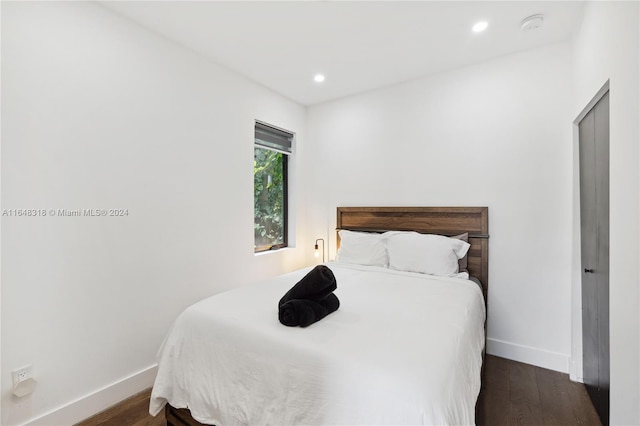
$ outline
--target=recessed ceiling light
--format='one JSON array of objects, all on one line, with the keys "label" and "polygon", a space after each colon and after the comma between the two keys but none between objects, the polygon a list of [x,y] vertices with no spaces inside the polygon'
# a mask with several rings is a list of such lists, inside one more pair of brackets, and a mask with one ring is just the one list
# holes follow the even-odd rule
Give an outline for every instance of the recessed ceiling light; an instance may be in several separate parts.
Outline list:
[{"label": "recessed ceiling light", "polygon": [[481,32],[487,29],[488,26],[488,22],[484,21],[479,21],[481,22],[477,22],[472,28],[473,31],[476,32]]},{"label": "recessed ceiling light", "polygon": [[324,81],[325,80],[325,76],[322,74],[316,74],[314,77],[314,81],[318,83],[320,83]]}]

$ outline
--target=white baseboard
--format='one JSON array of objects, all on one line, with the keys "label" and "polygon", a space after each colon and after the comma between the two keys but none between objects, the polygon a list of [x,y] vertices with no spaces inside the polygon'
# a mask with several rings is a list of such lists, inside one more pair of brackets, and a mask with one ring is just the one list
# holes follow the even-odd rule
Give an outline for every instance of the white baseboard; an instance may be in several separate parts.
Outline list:
[{"label": "white baseboard", "polygon": [[503,341],[497,339],[487,338],[487,353],[493,355],[529,364],[548,369],[564,373],[569,373],[570,355],[547,351],[541,349]]},{"label": "white baseboard", "polygon": [[153,365],[123,379],[108,385],[83,397],[57,408],[26,423],[25,425],[32,426],[59,425],[70,425],[81,421],[110,407],[127,398],[152,386],[156,376],[157,370],[157,365]]}]

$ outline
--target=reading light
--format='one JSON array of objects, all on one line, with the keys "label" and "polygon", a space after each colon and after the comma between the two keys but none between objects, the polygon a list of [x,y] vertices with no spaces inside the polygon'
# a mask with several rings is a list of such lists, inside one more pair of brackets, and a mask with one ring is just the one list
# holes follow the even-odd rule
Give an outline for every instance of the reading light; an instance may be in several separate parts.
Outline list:
[{"label": "reading light", "polygon": [[484,21],[480,21],[482,22],[477,22],[472,28],[473,31],[476,32],[481,32],[487,29],[488,25],[488,22]]},{"label": "reading light", "polygon": [[314,77],[314,81],[318,83],[320,83],[324,81],[325,80],[325,76],[322,74],[316,74]]},{"label": "reading light", "polygon": [[316,239],[315,244],[315,254],[314,252],[315,257],[319,257],[319,249],[318,242],[321,241],[322,243],[322,254],[323,264],[325,261],[324,239],[320,238],[318,239]]}]

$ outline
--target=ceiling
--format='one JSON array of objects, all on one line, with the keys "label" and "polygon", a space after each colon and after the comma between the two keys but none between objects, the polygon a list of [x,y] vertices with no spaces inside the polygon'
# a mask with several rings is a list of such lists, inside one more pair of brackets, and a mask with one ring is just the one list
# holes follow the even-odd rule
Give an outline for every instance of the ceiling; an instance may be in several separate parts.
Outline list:
[{"label": "ceiling", "polygon": [[[358,93],[399,83],[427,75],[464,66],[508,54],[570,39],[580,25],[584,3],[580,1],[200,1],[176,1],[104,1],[102,5],[239,73],[303,105],[311,105]],[[527,32],[520,29],[521,19],[534,14],[545,14],[544,23],[539,29]],[[481,33],[473,33],[471,28],[479,19],[489,22],[489,28]],[[314,82],[313,75],[323,73],[327,79],[322,83]]]}]

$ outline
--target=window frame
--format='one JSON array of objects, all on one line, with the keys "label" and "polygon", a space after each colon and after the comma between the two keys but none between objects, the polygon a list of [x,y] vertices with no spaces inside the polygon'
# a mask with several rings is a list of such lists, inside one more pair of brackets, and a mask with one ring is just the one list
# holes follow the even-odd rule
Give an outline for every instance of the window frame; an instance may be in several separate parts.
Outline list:
[{"label": "window frame", "polygon": [[[263,149],[273,151],[282,155],[282,186],[283,198],[282,202],[283,208],[283,236],[282,243],[257,246],[254,232],[254,254],[277,250],[288,247],[289,227],[289,156],[293,154],[293,141],[295,134],[291,132],[281,129],[266,123],[262,122],[256,120],[254,130],[254,160],[255,158],[255,149]],[[262,144],[258,142],[256,136],[258,129],[265,130],[265,128],[281,134],[286,134],[289,142],[289,146],[283,145],[283,149],[277,149],[272,145]],[[254,214],[254,228],[256,222]],[[254,199],[254,209],[255,207],[255,197]]]}]

